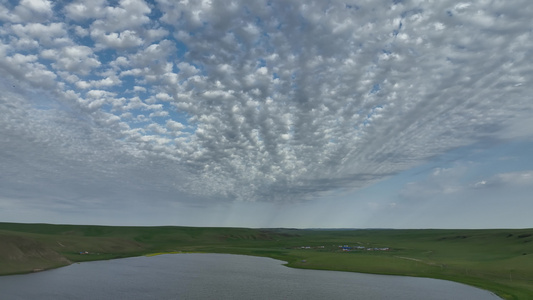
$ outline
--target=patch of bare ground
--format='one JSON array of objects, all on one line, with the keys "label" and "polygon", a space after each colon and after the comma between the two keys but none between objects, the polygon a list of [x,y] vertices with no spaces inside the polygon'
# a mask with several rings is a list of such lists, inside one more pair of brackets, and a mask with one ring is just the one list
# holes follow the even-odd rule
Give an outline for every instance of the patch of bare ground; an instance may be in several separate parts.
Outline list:
[{"label": "patch of bare ground", "polygon": [[[35,272],[47,269],[70,264],[70,261],[52,249],[41,243],[32,239],[19,236],[15,236],[7,234],[0,234],[0,274],[8,274],[17,272]],[[19,267],[23,265],[23,269]],[[17,265],[17,268],[12,267]]]}]

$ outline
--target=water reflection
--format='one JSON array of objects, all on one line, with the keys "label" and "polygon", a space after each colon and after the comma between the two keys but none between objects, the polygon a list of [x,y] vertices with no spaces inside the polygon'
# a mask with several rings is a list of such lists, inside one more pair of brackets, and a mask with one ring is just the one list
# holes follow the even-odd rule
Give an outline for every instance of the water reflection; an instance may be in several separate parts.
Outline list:
[{"label": "water reflection", "polygon": [[48,299],[52,300],[71,299],[240,299],[330,299],[334,298],[365,299],[388,299],[403,300],[422,299],[449,300],[466,299],[473,300],[500,299],[490,292],[453,282],[432,279],[339,272],[294,269],[283,266],[281,261],[266,258],[246,256],[217,254],[170,254],[151,257],[141,257],[76,264],[62,268],[39,273],[0,277],[1,299]]}]

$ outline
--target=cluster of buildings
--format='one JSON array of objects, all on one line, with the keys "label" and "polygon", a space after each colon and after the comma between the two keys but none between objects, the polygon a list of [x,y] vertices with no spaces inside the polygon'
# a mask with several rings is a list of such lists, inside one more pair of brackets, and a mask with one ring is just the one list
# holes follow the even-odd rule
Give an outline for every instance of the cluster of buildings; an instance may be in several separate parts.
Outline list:
[{"label": "cluster of buildings", "polygon": [[344,251],[360,250],[373,251],[388,251],[391,249],[388,247],[380,247],[382,248],[374,247],[373,248],[371,247],[369,248],[362,246],[351,247],[347,245],[339,245],[339,248],[341,248],[343,252]]},{"label": "cluster of buildings", "polygon": [[[363,251],[390,251],[390,247],[374,247],[356,246],[352,247],[348,245],[339,245],[338,248],[339,248],[343,251],[352,251],[356,250]],[[322,246],[301,246],[300,249],[323,249],[326,247]]]}]

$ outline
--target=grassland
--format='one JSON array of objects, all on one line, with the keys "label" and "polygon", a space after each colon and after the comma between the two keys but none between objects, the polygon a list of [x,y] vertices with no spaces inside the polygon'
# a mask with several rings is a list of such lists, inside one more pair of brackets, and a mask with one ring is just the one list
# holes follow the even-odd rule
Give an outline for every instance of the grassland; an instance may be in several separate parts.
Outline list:
[{"label": "grassland", "polygon": [[[199,252],[239,254],[270,257],[286,261],[289,267],[401,275],[444,279],[468,284],[489,290],[505,299],[533,299],[533,229],[447,230],[321,230],[167,227],[122,227],[0,223],[0,275],[23,273],[63,266],[76,262],[155,254],[167,252]],[[343,251],[340,245],[352,247],[351,251]],[[366,250],[369,248],[389,248],[389,250]]]}]

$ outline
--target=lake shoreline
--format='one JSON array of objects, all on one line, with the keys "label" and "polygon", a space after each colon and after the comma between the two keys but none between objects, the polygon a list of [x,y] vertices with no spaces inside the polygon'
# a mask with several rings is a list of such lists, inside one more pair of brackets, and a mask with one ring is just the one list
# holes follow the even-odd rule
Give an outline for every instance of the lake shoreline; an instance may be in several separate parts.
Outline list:
[{"label": "lake shoreline", "polygon": [[[504,299],[528,299],[533,297],[532,281],[533,271],[530,267],[533,262],[533,243],[529,243],[533,236],[533,229],[441,230],[427,229],[411,230],[389,229],[343,229],[338,230],[215,228],[173,227],[134,227],[0,223],[0,272],[4,275],[11,275],[32,273],[36,269],[49,270],[79,262],[108,260],[112,259],[169,253],[221,253],[273,258],[282,261],[290,268],[351,272],[367,274],[389,275],[441,279],[465,284],[490,291]],[[367,251],[367,249],[389,249],[386,251]]]},{"label": "lake shoreline", "polygon": [[311,268],[299,265],[295,265],[283,260],[268,256],[263,256],[248,254],[237,254],[222,252],[209,252],[187,251],[170,251],[168,252],[164,252],[148,253],[140,255],[113,258],[109,259],[90,259],[78,262],[69,262],[71,264],[47,268],[43,268],[26,272],[20,272],[9,274],[2,274],[1,276],[22,275],[26,274],[39,273],[69,266],[73,264],[77,264],[87,262],[97,262],[101,261],[123,259],[141,257],[151,257],[163,255],[186,254],[220,254],[244,256],[270,258],[282,262],[283,267],[306,270],[342,272],[364,274],[386,276],[394,276],[418,278],[423,278],[448,281],[466,285],[486,291],[501,299],[504,299],[490,289],[486,289],[478,286],[469,284],[459,281],[434,277],[417,276],[394,273],[362,272],[323,268]]},{"label": "lake shoreline", "polygon": [[[220,253],[210,253],[200,252],[190,253],[186,252],[178,253],[149,253],[143,256],[127,257],[120,259],[114,259],[107,262],[95,260],[90,262],[98,263],[92,266],[79,263],[73,264],[76,268],[50,273],[50,276],[42,277],[42,273],[47,272],[36,272],[41,274],[34,274],[40,278],[38,282],[50,280],[53,282],[58,282],[57,276],[74,272],[81,274],[69,276],[79,278],[86,278],[81,281],[75,281],[74,286],[82,284],[86,280],[90,280],[92,286],[100,280],[96,274],[104,272],[106,274],[110,271],[128,274],[128,278],[132,277],[141,277],[146,276],[146,272],[150,272],[148,268],[156,269],[158,274],[162,272],[176,275],[186,281],[198,285],[197,281],[202,282],[209,282],[211,275],[207,274],[205,278],[201,275],[195,274],[189,274],[187,270],[191,269],[198,270],[213,270],[220,277],[226,277],[226,268],[230,268],[230,273],[240,278],[238,274],[231,270],[231,268],[242,268],[239,263],[242,261],[247,262],[249,271],[254,276],[246,276],[254,278],[263,284],[263,279],[271,282],[272,278],[277,278],[279,271],[279,276],[285,277],[284,282],[300,281],[307,276],[318,277],[326,279],[326,281],[318,281],[313,288],[321,290],[320,284],[323,282],[325,290],[331,290],[339,281],[332,279],[337,277],[344,278],[344,282],[348,278],[353,278],[353,287],[349,287],[352,290],[361,288],[363,292],[368,292],[377,289],[367,285],[372,281],[372,285],[379,285],[385,282],[396,282],[391,285],[391,290],[399,289],[405,292],[417,294],[426,289],[430,286],[441,287],[435,290],[438,296],[434,295],[427,299],[454,299],[454,293],[462,293],[466,291],[479,295],[475,299],[487,299],[484,297],[479,298],[481,291],[485,292],[491,295],[490,299],[502,299],[493,292],[447,280],[429,281],[420,281],[417,279],[432,279],[408,276],[373,274],[354,272],[348,272],[333,270],[315,270],[290,267],[286,270],[290,269],[313,272],[302,272],[285,271],[278,269],[278,271],[268,271],[271,273],[264,274],[264,264],[274,266],[278,266],[283,268],[288,267],[287,262],[274,258],[251,255]],[[449,286],[451,283],[464,285],[464,288],[460,288],[448,290],[447,288],[443,290],[442,285]],[[164,256],[173,256],[173,254],[184,254],[175,259],[164,258]],[[129,266],[127,270],[121,271],[116,266]],[[232,267],[227,266],[222,268],[220,264],[227,264],[229,260]],[[400,299],[414,299],[408,297],[404,294]],[[316,273],[313,271],[326,271],[335,273],[324,273],[320,272]],[[298,284],[299,294],[303,288]],[[75,270],[86,270],[93,270],[89,272]],[[333,286],[329,281],[337,282]],[[144,271],[139,273],[139,267]],[[176,268],[181,271],[175,273]],[[364,275],[375,276],[379,277],[369,277]],[[148,288],[150,288],[150,283],[148,282]],[[191,258],[186,258],[189,254]],[[262,270],[256,272],[252,270]],[[47,278],[57,278],[55,279],[45,279]],[[346,281],[342,286],[346,286]],[[476,290],[470,290],[471,287]]]}]

